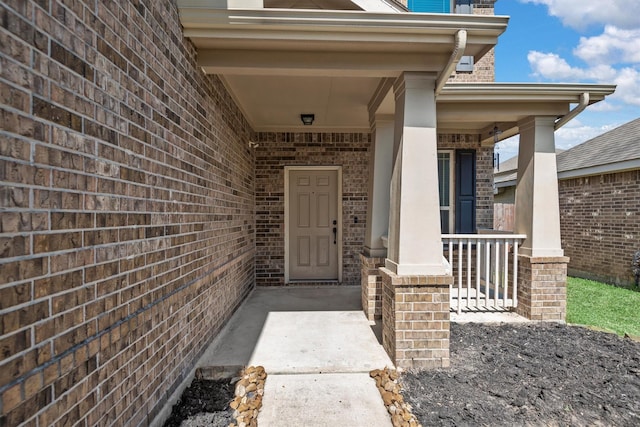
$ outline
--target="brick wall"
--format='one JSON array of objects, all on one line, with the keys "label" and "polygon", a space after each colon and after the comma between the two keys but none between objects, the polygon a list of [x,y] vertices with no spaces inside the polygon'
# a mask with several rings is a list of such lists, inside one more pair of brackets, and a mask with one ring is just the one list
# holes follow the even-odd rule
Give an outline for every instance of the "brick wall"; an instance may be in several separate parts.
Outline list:
[{"label": "brick wall", "polygon": [[256,284],[261,285],[284,285],[284,166],[301,165],[313,166],[324,165],[342,165],[343,181],[342,205],[343,237],[343,284],[360,285],[360,253],[363,247],[366,224],[367,194],[367,186],[371,135],[367,133],[256,133],[253,138],[259,145],[255,151],[256,161]]},{"label": "brick wall", "polygon": [[368,257],[360,253],[361,265],[361,301],[363,310],[368,320],[374,320],[382,317],[382,278],[379,269],[385,265],[385,257]]},{"label": "brick wall", "polygon": [[250,129],[218,79],[204,76],[196,65],[193,45],[183,39],[175,1],[36,1],[14,0],[0,3],[0,308],[0,425],[115,425],[148,423],[190,371],[198,356],[254,284],[254,216],[253,157],[247,146]]},{"label": "brick wall", "polygon": [[397,367],[406,368],[444,368],[450,365],[449,351],[450,329],[450,288],[453,276],[398,276],[385,268],[381,268],[382,282],[382,331],[383,347]]},{"label": "brick wall", "polygon": [[[358,285],[361,281],[361,265],[360,254],[363,248],[366,223],[368,167],[371,134],[307,133],[257,133],[252,137],[259,145],[256,151],[256,279],[258,285],[284,285],[284,166],[301,165],[343,165],[343,284]],[[493,147],[481,147],[478,135],[441,134],[438,140],[438,149],[476,149],[477,184],[476,217],[478,228],[491,228],[493,223],[493,194],[492,190],[493,168]]]},{"label": "brick wall", "polygon": [[[495,82],[495,48],[493,48],[481,58],[475,60],[473,72],[456,72],[450,77],[449,82],[462,83],[487,82]],[[474,15],[495,15],[494,6],[495,0],[474,0],[473,5],[473,11]]]},{"label": "brick wall", "polygon": [[[495,49],[492,49],[480,59],[476,59],[473,72],[456,72],[450,77],[449,82],[458,82],[462,83],[477,82],[495,82]],[[494,5],[497,0],[473,0],[473,14],[478,15],[495,15]],[[408,6],[408,0],[397,0],[405,6]]]},{"label": "brick wall", "polygon": [[566,297],[567,257],[532,257],[524,255],[518,255],[518,287],[517,291],[518,301],[516,313],[531,320],[546,321],[565,321],[566,313]]},{"label": "brick wall", "polygon": [[640,170],[563,180],[559,181],[562,244],[566,256],[570,257],[569,274],[620,285],[630,285],[634,283],[631,264],[634,253],[640,249],[640,199],[638,192],[640,185]]}]

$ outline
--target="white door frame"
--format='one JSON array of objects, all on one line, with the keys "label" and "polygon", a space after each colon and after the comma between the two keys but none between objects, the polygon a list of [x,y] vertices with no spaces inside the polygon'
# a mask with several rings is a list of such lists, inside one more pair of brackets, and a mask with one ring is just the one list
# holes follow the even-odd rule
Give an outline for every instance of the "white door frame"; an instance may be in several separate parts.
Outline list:
[{"label": "white door frame", "polygon": [[290,225],[289,210],[290,206],[289,193],[289,179],[291,171],[311,171],[326,170],[337,171],[337,217],[338,273],[338,282],[342,284],[343,266],[343,244],[342,237],[343,233],[342,220],[342,166],[284,166],[284,216],[285,220],[284,245],[284,264],[285,268],[284,275],[284,281],[286,285],[290,283],[289,274],[289,254]]}]

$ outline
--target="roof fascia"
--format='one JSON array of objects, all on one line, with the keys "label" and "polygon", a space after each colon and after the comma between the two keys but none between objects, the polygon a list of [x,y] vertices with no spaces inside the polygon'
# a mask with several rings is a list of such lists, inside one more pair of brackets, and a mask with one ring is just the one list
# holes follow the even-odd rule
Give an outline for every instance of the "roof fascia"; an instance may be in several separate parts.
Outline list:
[{"label": "roof fascia", "polygon": [[555,101],[574,103],[578,103],[583,93],[590,93],[589,105],[600,101],[615,91],[616,85],[586,84],[542,83],[450,83],[445,86],[437,99],[442,102],[453,101]]},{"label": "roof fascia", "polygon": [[625,161],[577,169],[558,172],[558,179],[566,179],[596,175],[622,172],[630,170],[640,169],[640,159],[634,159]]},{"label": "roof fascia", "polygon": [[[585,177],[599,175],[616,173],[640,169],[640,159],[633,159],[631,160],[577,169],[563,171],[559,171],[557,175],[559,180],[564,180],[568,179]],[[500,177],[494,177],[494,183],[497,188],[511,187],[517,185],[517,179],[500,180]]]},{"label": "roof fascia", "polygon": [[210,32],[213,37],[220,28],[234,27],[246,32],[256,29],[273,31],[275,37],[278,31],[287,32],[298,29],[311,33],[315,32],[319,37],[327,33],[332,33],[335,40],[339,34],[368,33],[372,34],[389,33],[397,34],[400,39],[403,34],[407,40],[416,42],[415,36],[438,35],[454,35],[460,29],[466,29],[470,37],[485,37],[489,40],[495,39],[506,30],[509,18],[505,16],[484,15],[436,14],[408,13],[385,13],[361,11],[338,11],[295,9],[237,9],[233,10],[204,7],[199,3],[192,0],[181,0],[178,4],[185,37],[197,36],[201,37]]},{"label": "roof fascia", "polygon": [[516,185],[517,181],[517,179],[510,179],[512,180],[504,181],[494,181],[494,184],[496,188],[506,188],[511,187]]}]

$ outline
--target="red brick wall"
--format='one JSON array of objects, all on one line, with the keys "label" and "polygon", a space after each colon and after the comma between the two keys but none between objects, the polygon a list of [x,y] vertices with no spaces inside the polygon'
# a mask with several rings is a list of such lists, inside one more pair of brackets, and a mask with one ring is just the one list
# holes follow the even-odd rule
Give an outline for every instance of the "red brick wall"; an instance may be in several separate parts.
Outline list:
[{"label": "red brick wall", "polygon": [[619,285],[628,285],[634,282],[631,266],[633,254],[640,249],[640,170],[563,180],[559,181],[562,244],[566,256],[571,258],[568,266],[570,275],[595,279]]},{"label": "red brick wall", "polygon": [[196,359],[254,284],[254,160],[248,146],[250,128],[217,78],[205,76],[196,65],[194,47],[183,38],[175,1],[97,1],[11,0],[0,5],[0,425],[84,425],[147,424],[190,371]]}]

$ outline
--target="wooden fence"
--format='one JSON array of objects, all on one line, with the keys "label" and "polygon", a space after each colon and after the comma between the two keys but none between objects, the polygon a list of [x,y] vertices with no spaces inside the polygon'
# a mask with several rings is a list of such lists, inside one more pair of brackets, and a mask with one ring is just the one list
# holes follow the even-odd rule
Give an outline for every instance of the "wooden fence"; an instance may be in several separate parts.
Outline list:
[{"label": "wooden fence", "polygon": [[493,229],[501,231],[514,232],[515,226],[515,204],[498,203],[494,203],[494,222]]}]

